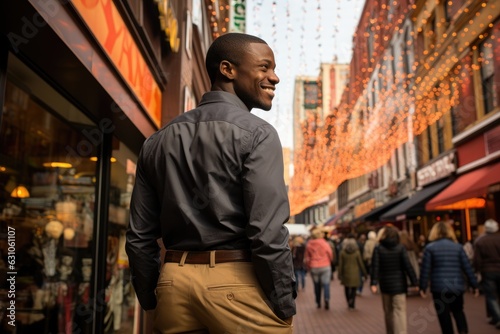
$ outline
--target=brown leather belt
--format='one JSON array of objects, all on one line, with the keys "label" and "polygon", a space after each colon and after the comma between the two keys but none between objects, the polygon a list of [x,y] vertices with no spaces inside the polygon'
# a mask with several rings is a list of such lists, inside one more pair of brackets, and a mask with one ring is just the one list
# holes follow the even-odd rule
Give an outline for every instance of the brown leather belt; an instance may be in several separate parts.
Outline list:
[{"label": "brown leather belt", "polygon": [[239,262],[251,262],[251,252],[248,250],[224,250],[202,251],[187,251],[167,250],[165,254],[164,262],[168,262],[181,263],[182,261],[183,254],[187,252],[184,263],[189,264],[210,264],[211,254],[213,251],[214,261],[216,263]]}]

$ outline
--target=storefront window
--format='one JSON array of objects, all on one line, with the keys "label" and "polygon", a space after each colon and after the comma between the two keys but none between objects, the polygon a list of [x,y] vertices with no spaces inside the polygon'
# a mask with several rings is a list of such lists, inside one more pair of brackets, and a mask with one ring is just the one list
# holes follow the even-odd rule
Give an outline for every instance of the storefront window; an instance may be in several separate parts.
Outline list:
[{"label": "storefront window", "polygon": [[95,196],[95,173],[98,144],[93,142],[88,135],[97,128],[90,120],[38,78],[28,79],[32,72],[9,72],[1,120],[0,135],[0,253],[0,316],[2,333],[73,333],[77,328],[84,334],[92,320],[92,313],[82,311],[81,305],[88,305],[92,270],[92,257]]},{"label": "storefront window", "polygon": [[107,309],[104,327],[106,333],[132,333],[134,326],[139,326],[134,315],[136,311],[136,297],[130,279],[130,274],[128,258],[125,252],[125,231],[128,224],[130,201],[135,175],[137,156],[117,139],[113,137],[111,165],[111,178],[110,183],[107,255],[106,290]]}]

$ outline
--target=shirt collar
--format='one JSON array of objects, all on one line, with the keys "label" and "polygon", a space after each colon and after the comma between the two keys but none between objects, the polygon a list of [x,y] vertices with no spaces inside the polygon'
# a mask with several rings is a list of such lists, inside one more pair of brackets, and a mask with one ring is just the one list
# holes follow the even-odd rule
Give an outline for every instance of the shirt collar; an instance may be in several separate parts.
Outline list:
[{"label": "shirt collar", "polygon": [[222,91],[210,91],[205,93],[200,101],[199,106],[206,104],[223,102],[232,104],[244,110],[249,111],[245,104],[234,94],[228,92]]}]

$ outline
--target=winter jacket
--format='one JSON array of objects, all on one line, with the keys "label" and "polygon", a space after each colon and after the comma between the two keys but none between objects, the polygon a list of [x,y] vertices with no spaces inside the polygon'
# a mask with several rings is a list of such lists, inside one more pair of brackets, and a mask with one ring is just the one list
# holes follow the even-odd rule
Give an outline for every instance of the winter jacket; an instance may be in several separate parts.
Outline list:
[{"label": "winter jacket", "polygon": [[442,238],[427,244],[424,250],[420,273],[420,290],[426,291],[430,280],[430,286],[431,292],[439,293],[447,291],[459,294],[465,292],[465,287],[464,272],[468,278],[472,288],[477,288],[478,284],[468,259],[461,245],[446,238]]},{"label": "winter jacket", "polygon": [[479,238],[478,238],[474,245],[474,266],[478,272],[500,272],[500,233],[487,233]]},{"label": "winter jacket", "polygon": [[380,285],[380,289],[383,294],[388,294],[392,295],[406,293],[407,291],[407,276],[409,277],[412,285],[418,286],[417,278],[414,270],[410,262],[406,248],[395,239],[387,239],[381,240],[379,245],[375,247],[372,259],[371,276],[371,285]]},{"label": "winter jacket", "polygon": [[326,240],[322,238],[312,239],[307,242],[305,256],[305,262],[308,269],[313,268],[330,267],[333,259],[333,255],[332,248]]},{"label": "winter jacket", "polygon": [[341,282],[341,284],[347,287],[357,287],[361,284],[360,275],[360,271],[362,271],[364,277],[368,276],[359,250],[359,249],[354,240],[354,243],[348,243],[342,250],[339,257],[338,272],[338,277]]}]

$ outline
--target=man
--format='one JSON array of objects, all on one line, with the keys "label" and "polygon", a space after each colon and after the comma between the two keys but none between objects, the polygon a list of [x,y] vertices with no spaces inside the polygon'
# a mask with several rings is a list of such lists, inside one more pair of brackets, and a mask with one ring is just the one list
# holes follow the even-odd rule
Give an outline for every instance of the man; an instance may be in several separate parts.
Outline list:
[{"label": "man", "polygon": [[[289,203],[283,177],[282,147],[277,132],[270,124],[250,113],[253,108],[270,110],[279,79],[276,74],[274,54],[265,41],[251,35],[231,33],[217,38],[206,53],[206,68],[211,81],[211,91],[205,94],[197,108],[179,116],[145,141],[138,159],[136,181],[132,196],[126,250],[130,261],[133,283],[141,306],[146,310],[154,310],[154,330],[163,333],[236,333],[241,332],[264,333],[292,333],[292,317],[296,312],[294,299],[296,295],[291,251],[288,245],[289,233],[284,224],[289,218]],[[159,272],[159,251],[157,238],[161,238],[166,249],[164,264]]]},{"label": "man", "polygon": [[474,265],[476,269],[481,275],[483,288],[486,300],[488,313],[491,317],[490,324],[494,325],[498,329],[500,329],[500,307],[499,303],[500,279],[500,234],[498,233],[499,227],[497,222],[492,219],[487,219],[484,225],[485,229],[485,234],[477,239],[474,245]]}]

